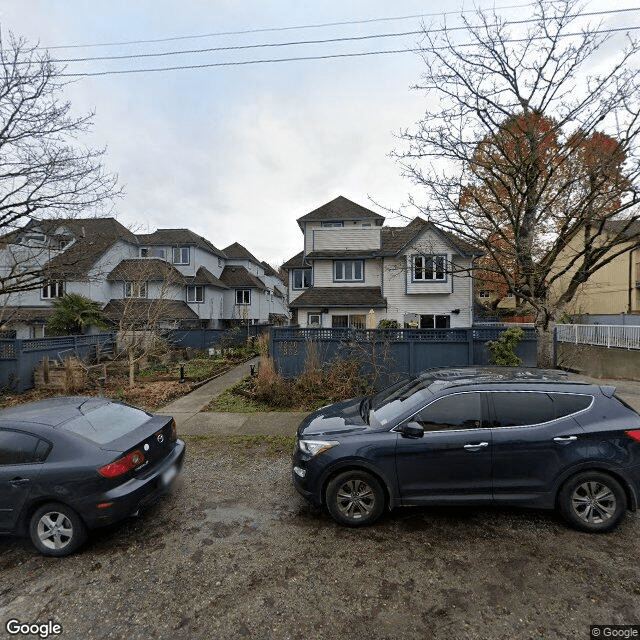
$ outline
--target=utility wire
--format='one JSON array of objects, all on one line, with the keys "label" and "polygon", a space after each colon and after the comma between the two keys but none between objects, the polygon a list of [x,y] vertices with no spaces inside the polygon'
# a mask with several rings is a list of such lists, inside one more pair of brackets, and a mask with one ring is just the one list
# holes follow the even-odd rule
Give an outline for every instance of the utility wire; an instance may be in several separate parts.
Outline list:
[{"label": "utility wire", "polygon": [[[409,49],[382,50],[339,54],[330,54],[311,56],[300,56],[283,58],[261,59],[227,62],[210,63],[194,65],[184,65],[168,67],[136,69],[114,70],[95,72],[71,73],[59,73],[59,77],[94,77],[101,76],[159,72],[220,67],[246,66],[251,65],[303,61],[335,59],[406,53],[423,53],[426,49],[416,48]],[[640,30],[640,26],[634,27],[614,28],[594,31],[593,33],[602,34],[620,32],[626,32]],[[539,37],[504,40],[505,43],[513,43],[544,39],[544,35]],[[561,34],[565,37],[572,37],[585,35],[580,32]],[[478,46],[474,43],[461,43],[458,47],[471,47]],[[442,50],[449,48],[444,46],[433,48]]]},{"label": "utility wire", "polygon": [[[411,19],[452,15],[459,15],[467,13],[475,13],[477,9],[455,11],[427,13],[392,17],[372,18],[356,20],[332,22],[280,27],[272,27],[210,33],[186,36],[177,36],[164,38],[102,43],[94,43],[70,45],[63,45],[43,47],[50,50],[60,49],[120,46],[136,44],[145,44],[214,37],[220,36],[272,32],[318,28],[323,28],[335,26],[363,24],[379,22],[407,20]],[[493,7],[493,11],[508,9],[523,8],[532,6],[536,3],[531,2],[524,4]]]},{"label": "utility wire", "polygon": [[[234,45],[209,48],[151,53],[110,56],[102,56],[60,59],[52,59],[51,63],[63,63],[114,60],[134,59],[194,54],[262,48],[269,48],[323,44],[395,37],[400,37],[422,34],[423,29],[403,32],[372,34],[361,36],[349,36],[325,39],[307,40],[273,43],[267,43],[243,45]],[[639,11],[640,7],[590,12],[565,16],[568,18],[597,16],[601,15],[634,11]],[[444,28],[428,29],[429,33],[449,32],[463,30],[468,30],[466,26]],[[527,24],[538,21],[538,18],[527,19],[505,22],[503,26]]]}]

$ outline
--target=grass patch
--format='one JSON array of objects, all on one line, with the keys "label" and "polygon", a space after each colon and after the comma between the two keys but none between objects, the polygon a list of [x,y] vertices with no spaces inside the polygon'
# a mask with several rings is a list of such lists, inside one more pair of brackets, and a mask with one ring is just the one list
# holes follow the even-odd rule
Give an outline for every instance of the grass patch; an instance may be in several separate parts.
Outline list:
[{"label": "grass patch", "polygon": [[266,403],[256,402],[238,393],[238,389],[246,383],[242,382],[231,387],[215,398],[202,411],[228,412],[231,413],[245,413],[250,414],[270,411],[271,409]]}]

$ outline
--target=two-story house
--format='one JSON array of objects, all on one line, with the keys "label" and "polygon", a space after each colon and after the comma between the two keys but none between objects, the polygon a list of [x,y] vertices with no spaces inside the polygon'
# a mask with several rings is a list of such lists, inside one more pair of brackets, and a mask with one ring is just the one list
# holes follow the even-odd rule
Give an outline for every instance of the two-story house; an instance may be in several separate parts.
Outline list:
[{"label": "two-story house", "polygon": [[283,265],[289,274],[289,298],[294,322],[304,327],[341,327],[376,328],[382,320],[394,320],[401,327],[428,328],[471,327],[473,320],[473,262],[481,253],[478,249],[420,218],[416,218],[403,227],[385,227],[382,216],[341,196],[303,216],[297,220],[304,237],[303,250]]},{"label": "two-story house", "polygon": [[[261,304],[256,294],[250,317],[254,323],[266,323],[275,315],[286,316],[284,284],[271,273],[266,275],[264,266],[245,249],[255,266],[248,270],[237,256],[229,257],[204,238],[187,229],[161,229],[149,234],[134,234],[112,218],[91,218],[87,219],[34,221],[19,231],[4,237],[0,245],[0,277],[19,277],[27,268],[45,276],[46,280],[41,287],[5,295],[0,299],[0,327],[17,330],[20,337],[41,337],[52,306],[52,301],[68,293],[77,293],[102,304],[107,318],[117,325],[125,313],[131,317],[127,324],[143,324],[146,317],[165,326],[225,328],[239,319],[236,291],[238,282],[230,276],[230,271],[239,270],[251,276],[251,286],[263,293],[267,301]],[[273,288],[279,288],[279,297],[272,294]]]}]

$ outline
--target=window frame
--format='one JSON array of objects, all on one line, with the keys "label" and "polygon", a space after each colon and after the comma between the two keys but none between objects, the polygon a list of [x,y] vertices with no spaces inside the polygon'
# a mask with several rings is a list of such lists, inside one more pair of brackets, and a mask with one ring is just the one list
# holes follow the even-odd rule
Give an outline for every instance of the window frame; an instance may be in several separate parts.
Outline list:
[{"label": "window frame", "polygon": [[154,258],[165,260],[166,258],[166,252],[164,247],[140,247],[140,257],[149,259]]},{"label": "window frame", "polygon": [[[203,303],[205,300],[205,289],[204,285],[187,285],[186,298],[187,303]],[[192,296],[192,299],[190,299],[190,292],[193,291],[195,295]],[[198,290],[200,290],[200,295],[198,298]]]},{"label": "window frame", "polygon": [[[307,326],[310,327],[321,327],[322,325],[322,314],[320,313],[313,313],[309,312],[308,314],[307,312]],[[313,323],[310,318],[315,318],[315,317],[319,318],[317,323]]]},{"label": "window frame", "polygon": [[[448,274],[447,272],[448,262],[446,254],[416,254],[411,257],[411,281],[418,283],[444,283],[448,281]],[[441,267],[439,269],[436,263],[442,261]],[[442,273],[442,277],[437,277],[438,273]],[[427,277],[428,272],[433,276]],[[420,260],[420,266],[417,265]],[[430,267],[428,264],[430,261]]]},{"label": "window frame", "polygon": [[[65,282],[60,280],[56,280],[50,281],[43,285],[40,291],[40,295],[41,299],[45,300],[49,300],[61,298],[65,295]],[[52,293],[52,287],[56,290]]]},{"label": "window frame", "polygon": [[[333,261],[333,282],[365,282],[365,265],[363,259],[341,259]],[[352,278],[348,278],[344,277],[346,270],[345,265],[350,263],[351,267]],[[356,263],[360,263],[360,270],[361,278],[355,278],[355,267]],[[343,277],[340,278],[337,273],[339,264],[341,267]]]},{"label": "window frame", "polygon": [[[236,306],[249,306],[251,303],[251,289],[235,289],[235,302]],[[239,301],[239,294],[242,294],[243,301]],[[245,296],[249,300],[244,301]],[[246,296],[243,294],[248,294]]]},{"label": "window frame", "polygon": [[[313,273],[311,268],[296,268],[292,270],[292,290],[302,290],[307,289],[312,287],[312,279]],[[297,272],[301,273],[301,280],[302,286],[296,286],[296,274]],[[305,272],[309,273],[308,274],[308,285],[305,286]]]},{"label": "window frame", "polygon": [[[190,245],[180,245],[172,247],[172,263],[179,265],[186,265],[190,264]],[[186,252],[186,262],[184,259],[184,255]],[[175,257],[178,256],[178,259]]]},{"label": "window frame", "polygon": [[322,228],[343,228],[344,226],[344,221],[324,221],[320,224]]},{"label": "window frame", "polygon": [[146,281],[142,282],[132,281],[125,281],[124,284],[123,294],[125,299],[144,299],[148,298],[148,284]]}]

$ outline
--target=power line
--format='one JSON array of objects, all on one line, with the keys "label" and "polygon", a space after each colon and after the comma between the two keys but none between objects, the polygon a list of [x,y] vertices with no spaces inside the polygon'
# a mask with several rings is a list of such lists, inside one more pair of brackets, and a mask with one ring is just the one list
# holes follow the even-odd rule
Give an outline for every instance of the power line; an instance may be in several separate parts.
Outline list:
[{"label": "power line", "polygon": [[[301,56],[282,58],[260,59],[226,62],[209,63],[194,65],[183,65],[168,67],[116,70],[96,72],[70,73],[59,73],[59,77],[92,77],[112,75],[118,75],[199,69],[221,67],[246,66],[252,65],[291,62],[334,59],[405,53],[416,53],[425,52],[420,47],[411,49],[382,50],[337,54],[330,54],[311,56]],[[614,28],[594,31],[593,33],[602,34],[620,32],[626,32],[640,30],[640,26],[634,27]],[[513,43],[544,39],[544,35],[539,37],[504,40],[505,43]],[[584,35],[582,32],[563,34],[564,37],[572,37]],[[478,46],[474,43],[461,43],[458,47],[469,47]],[[445,49],[448,47],[439,47],[436,49]]]},{"label": "power line", "polygon": [[[86,62],[93,61],[116,60],[134,59],[194,54],[253,49],[258,48],[273,48],[291,46],[297,46],[368,40],[395,37],[401,37],[422,34],[423,30],[415,30],[411,31],[376,34],[372,34],[361,36],[350,36],[322,39],[242,45],[234,45],[199,49],[125,55],[85,57],[80,58],[54,59],[50,62],[57,63]],[[567,18],[582,17],[589,17],[640,10],[640,6],[631,8],[617,9],[589,12],[567,16]],[[468,29],[466,26],[429,29],[429,33],[449,32]],[[519,25],[537,22],[539,18],[532,18],[505,22],[504,25]]]},{"label": "power line", "polygon": [[[154,39],[115,42],[52,46],[44,48],[51,50],[59,49],[123,46],[135,44],[145,44],[214,37],[221,36],[284,31],[361,24],[390,21],[396,21],[439,16],[458,15],[469,13],[475,13],[477,9],[455,11],[427,13],[393,17],[371,18],[356,20],[332,22],[280,27],[270,27],[232,31],[218,32],[185,36],[178,36]],[[536,3],[531,2],[524,4],[493,7],[494,11],[506,9],[522,8],[532,6]]]}]

